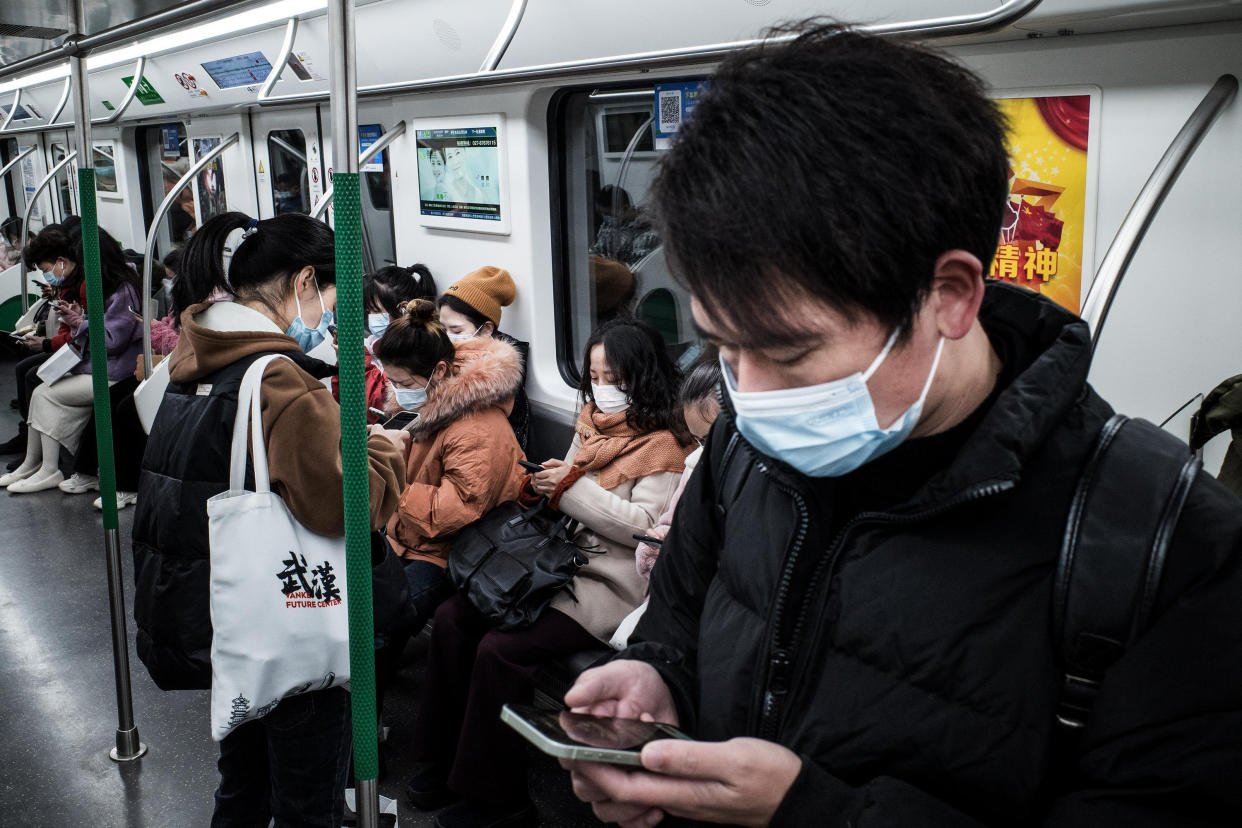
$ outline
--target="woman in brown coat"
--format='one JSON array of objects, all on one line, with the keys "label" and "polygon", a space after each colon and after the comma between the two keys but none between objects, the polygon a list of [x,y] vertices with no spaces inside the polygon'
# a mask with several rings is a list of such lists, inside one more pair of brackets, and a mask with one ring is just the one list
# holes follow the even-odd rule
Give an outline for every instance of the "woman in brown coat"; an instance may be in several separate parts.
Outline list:
[{"label": "woman in brown coat", "polygon": [[522,360],[513,346],[494,338],[470,339],[453,346],[432,302],[417,299],[407,304],[406,315],[392,321],[374,350],[391,384],[397,405],[420,416],[408,427],[414,438],[406,460],[407,486],[387,527],[389,542],[403,559],[415,616],[414,630],[420,629],[437,606],[453,592],[446,570],[449,551],[455,534],[501,502],[517,499],[525,476],[517,461],[525,457],[507,420],[522,377]]}]

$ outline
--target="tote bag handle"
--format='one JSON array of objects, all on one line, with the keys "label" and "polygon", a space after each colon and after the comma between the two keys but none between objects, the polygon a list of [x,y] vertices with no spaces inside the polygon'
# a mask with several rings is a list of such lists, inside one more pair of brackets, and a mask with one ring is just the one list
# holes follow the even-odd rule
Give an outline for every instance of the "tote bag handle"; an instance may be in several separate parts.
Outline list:
[{"label": "tote bag handle", "polygon": [[280,354],[271,354],[256,359],[247,369],[239,389],[237,409],[231,448],[230,475],[230,491],[245,491],[245,476],[247,456],[246,436],[249,429],[252,435],[251,451],[254,469],[255,490],[258,494],[270,492],[270,482],[261,415],[261,385],[264,372],[269,364],[275,360],[289,358]]}]

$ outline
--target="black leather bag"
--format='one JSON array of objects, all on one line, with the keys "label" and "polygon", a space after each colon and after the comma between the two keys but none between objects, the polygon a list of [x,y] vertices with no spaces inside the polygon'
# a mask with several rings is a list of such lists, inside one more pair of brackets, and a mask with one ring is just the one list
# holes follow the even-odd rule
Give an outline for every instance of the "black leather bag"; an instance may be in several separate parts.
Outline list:
[{"label": "black leather bag", "polygon": [[410,602],[409,587],[402,563],[393,550],[384,533],[373,530],[371,537],[372,584],[374,627],[377,636],[409,627],[415,614]]},{"label": "black leather bag", "polygon": [[588,563],[586,552],[571,541],[577,524],[571,519],[547,507],[545,499],[527,509],[515,502],[502,503],[459,532],[449,557],[449,575],[455,587],[467,596],[475,608],[503,630],[521,629],[533,623],[558,591],[566,589],[580,567]]}]

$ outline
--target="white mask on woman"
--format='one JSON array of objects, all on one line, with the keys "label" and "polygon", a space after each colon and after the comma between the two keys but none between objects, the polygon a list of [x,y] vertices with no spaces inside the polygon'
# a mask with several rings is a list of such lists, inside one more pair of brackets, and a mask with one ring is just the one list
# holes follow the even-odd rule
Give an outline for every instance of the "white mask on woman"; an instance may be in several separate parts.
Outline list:
[{"label": "white mask on woman", "polygon": [[592,393],[596,406],[602,413],[613,414],[625,411],[630,405],[630,400],[627,393],[617,385],[603,385],[592,383]]}]

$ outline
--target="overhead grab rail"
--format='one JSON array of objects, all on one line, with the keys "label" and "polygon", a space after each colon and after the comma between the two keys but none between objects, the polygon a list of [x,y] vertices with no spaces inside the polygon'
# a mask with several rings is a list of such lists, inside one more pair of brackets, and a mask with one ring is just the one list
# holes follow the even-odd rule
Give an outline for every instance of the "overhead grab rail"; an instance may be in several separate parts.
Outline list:
[{"label": "overhead grab rail", "polygon": [[20,107],[20,103],[23,89],[19,87],[15,90],[13,102],[6,115],[3,124],[0,124],[0,133],[7,131],[14,118],[16,113]]},{"label": "overhead grab rail", "polygon": [[490,73],[496,70],[512,42],[523,17],[528,4],[528,0],[514,0],[500,32],[484,59],[479,71],[481,73]]},{"label": "overhead grab rail", "polygon": [[[794,34],[770,39],[759,38],[685,48],[653,51],[478,72],[410,81],[358,86],[357,94],[364,97],[383,96],[407,92],[460,89],[536,81],[592,72],[610,72],[670,67],[715,61],[741,49],[765,43],[780,43],[793,39]],[[1032,12],[1043,0],[1007,0],[990,11],[894,23],[858,26],[857,31],[876,35],[927,38],[961,37],[993,31],[1016,22]],[[307,92],[281,96],[277,102],[321,102],[329,98],[327,92]],[[505,26],[513,25],[513,32],[503,31],[496,42],[507,48],[522,17],[512,9]],[[499,50],[495,62],[497,66],[505,51]],[[272,103],[272,98],[259,103]]]},{"label": "overhead grab rail", "polygon": [[[133,72],[133,79],[123,98],[119,102],[115,110],[106,115],[91,120],[92,126],[113,124],[121,118],[136,98],[140,84],[143,80],[148,58],[141,55],[136,61]],[[10,130],[0,127],[0,133],[12,135],[46,131],[72,127],[74,122],[53,123],[63,111],[71,94],[71,77],[66,77],[61,97],[53,113],[46,123],[21,127]],[[21,89],[16,91],[20,95]],[[80,113],[74,113],[80,117]]]},{"label": "overhead grab rail", "polygon": [[[363,168],[394,140],[406,131],[406,121],[399,121],[392,129],[382,135],[360,155],[359,164],[359,169]],[[333,198],[333,186],[330,181],[323,194],[310,213],[311,218],[322,220]]]},{"label": "overhead grab rail", "polygon": [[1091,330],[1093,354],[1096,348],[1114,298],[1124,276],[1153,219],[1190,158],[1225,107],[1234,99],[1238,89],[1238,79],[1230,73],[1220,76],[1175,137],[1156,166],[1122,222],[1089,288],[1083,307],[1082,316]]},{"label": "overhead grab rail", "polygon": [[298,29],[299,21],[297,17],[290,17],[287,22],[284,38],[282,45],[272,68],[257,94],[257,102],[266,103],[300,97],[297,93],[279,96],[271,95],[272,91],[282,75],[292,53]]},{"label": "overhead grab rail", "polygon": [[195,162],[168,192],[156,210],[147,234],[144,251],[142,280],[143,314],[143,355],[145,376],[151,376],[154,367],[152,351],[151,328],[152,321],[148,306],[152,285],[153,253],[160,224],[176,199],[197,174],[227,149],[239,141],[240,133],[235,132],[210,150]]},{"label": "overhead grab rail", "polygon": [[[48,172],[35,189],[26,205],[23,217],[22,230],[28,237],[32,212],[41,194],[60,172],[68,165],[76,160],[78,154],[76,150],[69,153]],[[23,266],[23,274],[20,287],[21,303],[23,314],[29,309],[27,274]]]}]

